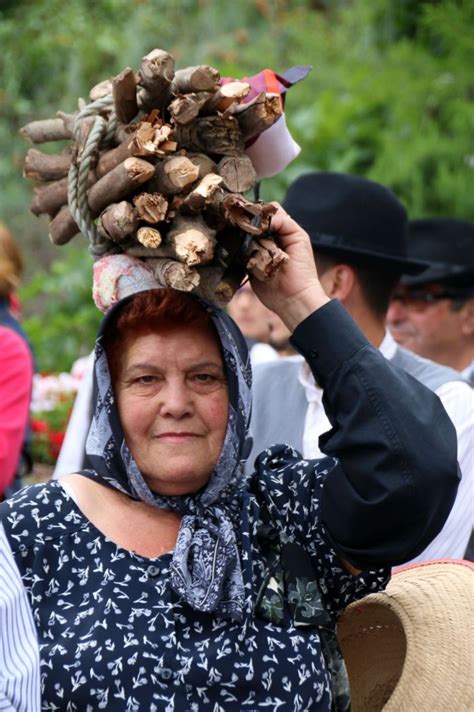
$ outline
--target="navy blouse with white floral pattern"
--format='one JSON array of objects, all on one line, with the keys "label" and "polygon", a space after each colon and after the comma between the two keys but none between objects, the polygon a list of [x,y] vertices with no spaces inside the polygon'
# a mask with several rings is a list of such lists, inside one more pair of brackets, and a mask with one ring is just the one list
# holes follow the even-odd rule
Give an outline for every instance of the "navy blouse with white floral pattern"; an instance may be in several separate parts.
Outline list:
[{"label": "navy blouse with white floral pattern", "polygon": [[[116,546],[87,520],[58,481],[26,488],[2,505],[4,524],[27,591],[39,637],[42,681],[42,710],[93,711],[103,709],[116,712],[137,710],[192,712],[331,710],[331,685],[317,626],[297,627],[289,610],[279,611],[277,623],[255,611],[255,603],[268,575],[268,560],[262,534],[268,516],[288,541],[302,545],[310,557],[313,569],[307,576],[317,582],[326,609],[333,620],[346,605],[368,593],[381,590],[388,580],[383,570],[355,577],[345,572],[331,547],[319,516],[319,493],[333,459],[305,463],[293,449],[277,445],[260,455],[255,476],[244,485],[230,512],[238,537],[246,594],[245,620],[239,623],[195,611],[180,601],[169,586],[170,553],[150,560]],[[311,582],[301,582],[300,590],[311,592]],[[272,605],[264,601],[258,610]]]}]

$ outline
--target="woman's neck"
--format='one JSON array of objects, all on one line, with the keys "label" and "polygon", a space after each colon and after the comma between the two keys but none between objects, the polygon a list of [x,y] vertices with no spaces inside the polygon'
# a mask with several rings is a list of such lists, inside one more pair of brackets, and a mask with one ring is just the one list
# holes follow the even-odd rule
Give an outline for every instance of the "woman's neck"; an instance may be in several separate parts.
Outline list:
[{"label": "woman's neck", "polygon": [[180,523],[180,516],[171,510],[157,508],[147,503],[134,500],[124,493],[78,474],[70,474],[59,479],[74,493],[77,506],[85,517],[105,536],[119,546],[146,558],[154,558],[172,550],[176,544]]}]

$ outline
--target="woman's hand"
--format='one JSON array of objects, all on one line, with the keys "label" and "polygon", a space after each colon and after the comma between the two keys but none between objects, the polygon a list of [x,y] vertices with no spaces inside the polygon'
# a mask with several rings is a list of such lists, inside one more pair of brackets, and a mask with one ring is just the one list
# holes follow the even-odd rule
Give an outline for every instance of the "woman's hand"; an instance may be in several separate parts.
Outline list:
[{"label": "woman's hand", "polygon": [[263,282],[255,278],[250,279],[253,290],[263,304],[277,314],[292,332],[300,322],[314,311],[330,300],[325,293],[318,279],[311,244],[307,234],[284,210],[278,203],[274,203],[278,209],[272,218],[271,227],[276,236],[277,243],[281,249],[285,251],[289,258],[279,269],[270,280]]}]

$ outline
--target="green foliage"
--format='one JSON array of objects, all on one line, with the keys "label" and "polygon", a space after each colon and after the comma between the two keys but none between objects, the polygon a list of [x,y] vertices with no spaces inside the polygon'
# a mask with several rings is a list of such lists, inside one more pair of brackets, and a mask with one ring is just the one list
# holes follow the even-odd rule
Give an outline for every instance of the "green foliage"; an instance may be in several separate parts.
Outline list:
[{"label": "green foliage", "polygon": [[[206,62],[218,67],[223,75],[242,77],[268,66],[281,71],[294,64],[313,64],[311,76],[288,92],[287,121],[303,152],[283,174],[262,184],[263,199],[282,199],[287,186],[298,174],[312,170],[334,170],[363,174],[394,189],[413,216],[448,215],[474,220],[474,153],[472,142],[474,127],[472,67],[474,63],[474,3],[470,0],[249,0],[240,4],[217,0],[76,0],[73,4],[55,0],[19,0],[3,3],[0,12],[0,72],[4,80],[0,96],[0,180],[0,218],[9,223],[25,245],[30,273],[39,266],[47,267],[58,253],[47,241],[45,221],[32,218],[26,210],[31,198],[30,186],[21,177],[21,162],[27,147],[16,131],[31,119],[52,117],[57,110],[73,111],[79,96],[86,97],[91,86],[128,66],[138,68],[141,56],[158,46],[174,53],[178,66]],[[90,300],[91,262],[84,252],[68,246],[62,248],[60,265],[49,268],[24,291],[27,309],[33,314],[27,322],[42,367],[59,368],[90,349],[98,315]]]},{"label": "green foliage", "polygon": [[73,362],[81,356],[87,355],[92,349],[100,321],[101,314],[94,305],[91,298],[91,285],[92,259],[84,248],[75,246],[64,252],[64,259],[54,261],[48,272],[41,272],[35,275],[21,291],[20,296],[25,305],[34,305],[36,313],[26,318],[22,323],[31,341],[36,359],[38,372],[69,371]]}]

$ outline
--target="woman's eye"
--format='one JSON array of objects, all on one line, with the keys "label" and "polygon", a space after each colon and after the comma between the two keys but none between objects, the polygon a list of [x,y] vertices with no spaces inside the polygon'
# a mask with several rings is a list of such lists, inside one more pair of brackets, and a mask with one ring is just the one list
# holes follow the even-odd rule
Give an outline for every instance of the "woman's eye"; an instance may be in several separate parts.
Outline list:
[{"label": "woman's eye", "polygon": [[200,374],[196,374],[194,377],[195,381],[196,380],[200,383],[213,383],[217,380],[215,376],[210,374],[204,373]]},{"label": "woman's eye", "polygon": [[149,385],[155,382],[156,381],[156,377],[154,376],[148,375],[145,375],[137,377],[136,382],[137,383],[145,385]]}]

